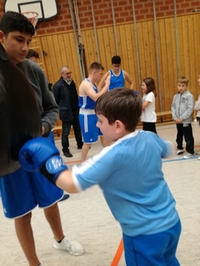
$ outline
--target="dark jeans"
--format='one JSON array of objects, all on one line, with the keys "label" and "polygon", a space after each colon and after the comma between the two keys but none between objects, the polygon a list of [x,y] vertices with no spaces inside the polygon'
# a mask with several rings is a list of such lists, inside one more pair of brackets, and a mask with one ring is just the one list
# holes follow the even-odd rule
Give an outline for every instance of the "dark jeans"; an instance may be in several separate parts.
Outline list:
[{"label": "dark jeans", "polygon": [[157,134],[156,127],[154,122],[143,122],[143,130],[148,131],[149,131],[153,132]]},{"label": "dark jeans", "polygon": [[176,124],[177,130],[177,136],[176,140],[177,144],[177,148],[181,150],[182,148],[183,150],[183,135],[186,143],[186,151],[191,154],[194,154],[194,140],[193,136],[192,127],[190,123],[188,124]]},{"label": "dark jeans", "polygon": [[82,141],[82,136],[79,121],[79,112],[77,111],[73,111],[73,115],[74,119],[71,121],[66,121],[62,120],[62,149],[63,153],[69,151],[69,142],[68,138],[70,131],[71,126],[73,126],[75,137],[77,143],[78,144],[76,145],[81,147],[83,142]]}]

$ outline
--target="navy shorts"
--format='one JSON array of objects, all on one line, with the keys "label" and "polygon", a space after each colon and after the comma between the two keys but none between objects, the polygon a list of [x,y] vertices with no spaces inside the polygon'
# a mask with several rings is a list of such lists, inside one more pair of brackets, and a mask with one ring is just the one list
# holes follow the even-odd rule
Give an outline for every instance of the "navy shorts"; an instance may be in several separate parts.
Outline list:
[{"label": "navy shorts", "polygon": [[48,207],[52,205],[58,201],[63,197],[64,191],[50,183],[44,176],[37,172],[27,172],[20,168],[19,170],[13,173],[0,178],[0,188],[3,207],[4,213],[7,218],[17,218],[26,214],[32,211],[37,205],[42,208]]}]

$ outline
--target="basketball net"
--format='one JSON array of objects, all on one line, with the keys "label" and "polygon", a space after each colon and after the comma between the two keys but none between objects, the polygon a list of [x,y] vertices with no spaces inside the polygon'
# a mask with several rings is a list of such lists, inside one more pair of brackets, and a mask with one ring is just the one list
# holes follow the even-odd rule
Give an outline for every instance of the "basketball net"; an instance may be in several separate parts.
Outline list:
[{"label": "basketball net", "polygon": [[31,12],[22,12],[22,14],[26,17],[27,17],[34,27],[35,28],[38,21],[38,15],[40,15],[36,12],[35,12],[29,11]]}]

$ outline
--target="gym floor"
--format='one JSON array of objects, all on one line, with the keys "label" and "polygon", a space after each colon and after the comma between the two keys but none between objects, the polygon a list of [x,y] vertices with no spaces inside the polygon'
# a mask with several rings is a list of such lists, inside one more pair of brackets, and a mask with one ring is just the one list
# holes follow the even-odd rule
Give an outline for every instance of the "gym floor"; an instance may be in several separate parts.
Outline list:
[{"label": "gym floor", "polygon": [[[70,255],[66,252],[54,250],[52,235],[49,226],[45,220],[42,210],[36,208],[33,212],[32,224],[34,233],[37,252],[43,266],[58,266],[62,265],[73,266],[109,266],[114,256],[121,238],[121,232],[120,227],[111,214],[104,199],[101,191],[98,186],[95,186],[79,194],[72,194],[68,200],[59,203],[60,210],[64,232],[67,237],[79,241],[83,246],[86,252],[83,256],[77,257]],[[182,266],[200,266],[200,173],[200,163],[197,159],[200,155],[196,154],[191,159],[183,160],[183,155],[177,156],[174,151],[174,156],[163,160],[163,170],[164,174],[172,193],[177,201],[177,207],[182,223],[182,233],[177,252],[177,256]],[[1,227],[0,234],[1,244],[0,255],[1,265],[7,266],[18,265],[22,266],[28,265],[16,236],[13,221],[4,218],[2,207],[0,204],[0,213]],[[172,141],[176,150],[176,128],[174,124],[157,126],[157,131],[160,137]],[[76,149],[76,144],[73,138],[70,141],[72,158],[63,157],[69,167],[76,163],[80,162],[81,151]],[[200,128],[198,124],[193,122],[193,131],[195,142],[195,152],[200,153]],[[102,148],[100,142],[93,144],[88,155],[89,157],[99,152]],[[118,266],[125,266],[123,255]],[[60,140],[56,140],[57,147],[61,150]]]}]

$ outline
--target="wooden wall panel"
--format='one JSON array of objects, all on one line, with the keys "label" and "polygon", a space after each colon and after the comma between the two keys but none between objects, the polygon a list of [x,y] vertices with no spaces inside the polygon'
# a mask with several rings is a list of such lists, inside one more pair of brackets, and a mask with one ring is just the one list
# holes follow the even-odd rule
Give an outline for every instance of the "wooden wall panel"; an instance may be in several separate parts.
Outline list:
[{"label": "wooden wall panel", "polygon": [[75,81],[78,87],[81,81],[81,77],[78,58],[77,49],[75,43],[73,32],[69,32],[71,33],[62,33],[56,34],[49,36],[42,36],[38,37],[41,39],[42,48],[47,54],[48,55],[44,57],[46,68],[47,76],[49,80],[51,83],[55,83],[60,77],[60,68],[64,65],[68,65],[70,69],[72,72],[72,77]]},{"label": "wooden wall panel", "polygon": [[188,89],[192,92],[196,100],[200,93],[200,89],[197,82],[198,74],[200,71],[200,55],[199,51],[200,43],[200,34],[199,30],[200,24],[200,18],[199,13],[198,15],[194,15],[182,16],[178,19],[178,29],[179,47],[180,69],[180,75],[182,76],[186,76],[189,80],[189,85]]},{"label": "wooden wall panel", "polygon": [[[138,79],[138,69],[137,62],[136,57],[137,59],[136,50],[136,44],[133,25],[129,24],[128,26],[127,24],[125,35],[126,41],[127,59],[128,64],[126,69],[124,66],[124,68],[127,72],[129,69],[129,74],[133,80],[134,82],[134,89],[137,89],[135,90],[140,91],[140,86],[138,82],[136,82]],[[127,88],[129,84],[126,84]],[[124,62],[124,58],[122,58],[123,60]],[[123,62],[122,63],[123,65]]]},{"label": "wooden wall panel", "polygon": [[194,49],[196,53],[195,56],[195,65],[193,71],[195,76],[194,81],[196,83],[195,90],[197,97],[200,93],[200,88],[197,84],[197,78],[200,72],[200,32],[199,28],[200,24],[200,16],[194,16]]},{"label": "wooden wall panel", "polygon": [[157,91],[156,104],[156,109],[159,110],[159,106],[158,87],[157,71],[156,52],[156,47],[154,29],[154,25],[153,21],[147,21],[149,22],[139,24],[138,22],[137,28],[139,47],[139,51],[141,70],[141,81],[146,78],[150,77],[154,78],[156,86]]},{"label": "wooden wall panel", "polygon": [[[156,48],[154,22],[153,20],[137,22],[137,30],[140,64],[141,80],[150,76],[154,78],[156,83],[158,95],[156,99],[156,111],[166,111],[170,110],[173,96],[177,92],[176,83],[178,77],[177,64],[177,54],[180,62],[180,76],[186,76],[189,80],[189,89],[194,95],[195,99],[198,97],[200,89],[197,82],[198,74],[200,71],[200,30],[200,14],[191,14],[177,17],[178,43],[178,51],[176,51],[175,24],[172,17],[157,19],[156,25],[158,41],[158,57],[160,69],[160,73],[158,73],[158,69],[156,57]],[[48,54],[45,58],[46,71],[50,82],[54,83],[60,77],[59,70],[62,64],[68,64],[73,73],[72,76],[78,86],[81,80],[79,64],[76,46],[73,32],[65,32],[47,36],[38,36],[41,40],[42,48]],[[140,87],[138,75],[138,71],[136,43],[133,23],[116,25],[119,55],[122,57],[122,66],[131,76],[135,82],[135,88],[140,92]],[[98,42],[101,62],[107,71],[111,66],[111,57],[116,54],[115,38],[113,26],[97,27]],[[86,68],[88,69],[90,64],[98,59],[97,54],[94,29],[81,30],[83,44],[85,48]],[[160,88],[158,88],[158,79],[160,76]]]},{"label": "wooden wall panel", "polygon": [[86,53],[85,54],[87,66],[88,66],[92,63],[96,61],[97,61],[97,53],[96,48],[95,37],[93,29],[91,30],[83,31],[82,34],[82,42],[83,42]]},{"label": "wooden wall panel", "polygon": [[190,86],[195,88],[196,82],[195,78],[197,78],[197,76],[194,70],[195,70],[195,60],[196,62],[195,54],[195,50],[194,33],[194,18],[193,16],[189,16],[188,19],[188,37],[190,45],[189,48],[189,53],[190,57],[189,58],[190,62],[188,72],[188,76],[190,76],[190,82],[189,84]]},{"label": "wooden wall panel", "polygon": [[101,28],[97,29],[97,33],[100,46],[99,47],[100,53],[101,63],[105,68],[105,72],[110,68],[111,64],[111,57],[114,55],[116,55],[116,48],[115,43],[114,32],[113,27],[108,27],[106,28]]},{"label": "wooden wall panel", "polygon": [[98,35],[98,40],[100,55],[100,60],[103,66],[105,66],[107,58],[106,54],[104,50],[105,50],[105,46],[106,44],[104,36],[103,28],[101,28],[98,30],[97,37]]},{"label": "wooden wall panel", "polygon": [[[165,21],[163,20],[159,21],[158,20],[157,26],[159,37],[159,44],[158,42],[159,48],[159,56],[160,74],[160,84],[161,94],[162,100],[164,95],[163,95],[168,84],[167,75],[168,64],[167,57],[167,47],[166,38],[165,25]],[[167,108],[165,98],[162,101],[162,111],[165,110],[169,110],[169,108]],[[159,97],[159,92],[158,95]],[[158,90],[157,91],[158,93]]]},{"label": "wooden wall panel", "polygon": [[174,86],[175,86],[174,82],[173,77],[177,80],[176,64],[176,60],[175,45],[175,36],[174,25],[173,21],[169,18],[170,19],[160,21],[159,20],[157,24],[159,43],[158,41],[159,49],[159,53],[158,58],[159,56],[160,70],[160,88],[162,100],[160,107],[160,110],[164,111],[166,110],[170,110],[171,108],[171,104],[173,96],[176,91],[174,91]]},{"label": "wooden wall panel", "polygon": [[168,109],[170,108],[169,104],[171,100],[171,96],[177,92],[176,85],[178,75],[177,56],[176,50],[175,29],[174,19],[170,18],[170,20],[165,23],[166,34],[167,48],[167,60],[168,64],[167,72],[164,68],[164,71],[166,71],[167,79],[167,86],[165,90],[165,91],[162,92],[165,97],[166,102],[167,100],[168,105]]},{"label": "wooden wall panel", "polygon": [[37,62],[41,67],[46,74],[46,72],[45,65],[43,55],[42,48],[41,44],[40,39],[35,36],[32,39],[30,46],[30,48],[37,52],[39,56],[39,60],[38,58]]}]

